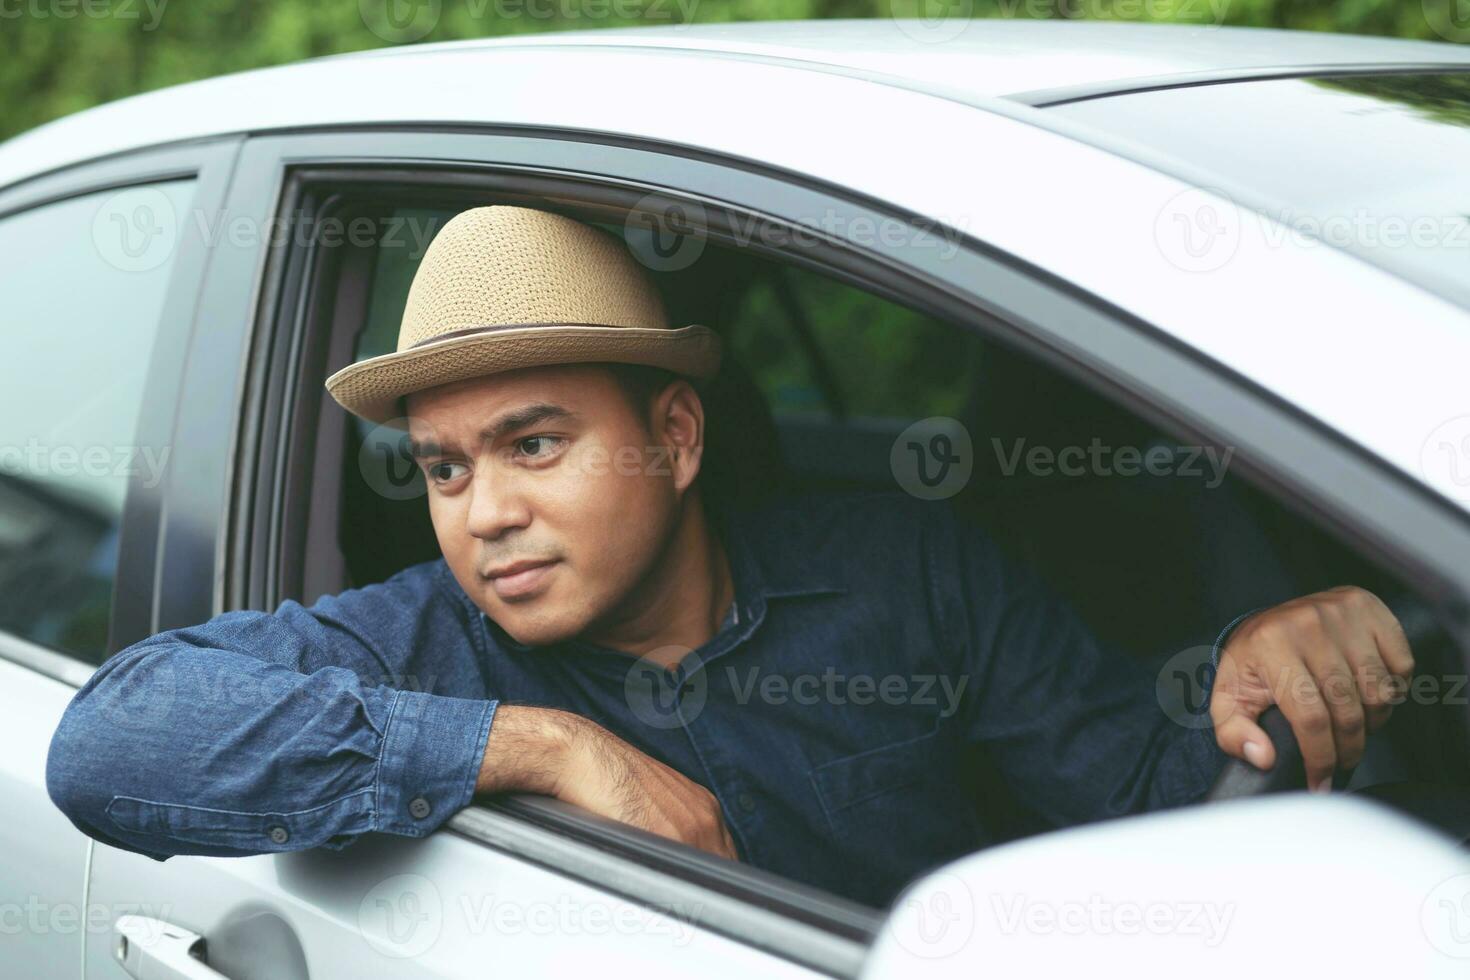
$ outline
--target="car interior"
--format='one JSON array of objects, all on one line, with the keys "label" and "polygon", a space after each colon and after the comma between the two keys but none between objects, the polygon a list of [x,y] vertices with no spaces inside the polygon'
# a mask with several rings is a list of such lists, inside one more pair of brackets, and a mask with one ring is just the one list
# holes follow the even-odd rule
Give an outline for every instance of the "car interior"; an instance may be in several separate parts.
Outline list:
[{"label": "car interior", "polygon": [[[1385,598],[1410,594],[1402,583],[1299,510],[1274,498],[1227,465],[1223,478],[1202,461],[1186,468],[1183,457],[1200,451],[1143,416],[1029,353],[814,269],[711,238],[687,268],[651,273],[662,291],[671,322],[708,324],[723,336],[728,354],[720,376],[701,389],[709,410],[706,492],[734,502],[782,491],[897,490],[889,453],[897,434],[919,419],[945,415],[961,422],[974,438],[973,476],[951,502],[962,518],[983,527],[1011,556],[1035,566],[1104,640],[1155,668],[1183,649],[1208,644],[1237,615],[1338,584],[1358,584]],[[303,599],[381,581],[404,567],[440,556],[422,495],[384,495],[370,486],[358,457],[374,427],[331,406],[320,413]],[[1385,730],[1373,736],[1349,789],[1368,792],[1470,841],[1470,751],[1464,693],[1447,681],[1464,673],[1448,640],[1415,645],[1418,672],[1447,678],[1435,700],[1405,700]],[[351,361],[391,350],[419,254],[412,248],[376,247],[345,263],[339,275],[326,374]],[[1166,475],[1029,475],[1006,464],[1016,446],[1087,447],[1096,441],[1107,447],[1167,447],[1179,464]],[[976,751],[970,790],[987,823],[1004,840],[1052,829],[1010,797],[981,751]],[[376,209],[384,235],[394,221],[440,222],[480,200]],[[538,205],[596,222],[616,236],[636,236],[634,224],[557,201]]]}]

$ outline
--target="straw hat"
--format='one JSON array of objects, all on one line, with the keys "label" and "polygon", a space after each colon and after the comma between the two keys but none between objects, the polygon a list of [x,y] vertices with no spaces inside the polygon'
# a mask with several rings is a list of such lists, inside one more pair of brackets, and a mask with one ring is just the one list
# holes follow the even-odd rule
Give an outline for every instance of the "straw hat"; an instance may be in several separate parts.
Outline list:
[{"label": "straw hat", "polygon": [[716,373],[722,356],[719,335],[701,324],[670,329],[657,291],[624,245],[612,236],[564,216],[522,207],[486,206],[462,212],[446,223],[429,247],[411,285],[395,352],[359,361],[333,374],[325,383],[330,395],[348,411],[381,425],[404,414],[398,400],[405,395],[442,384],[524,367],[587,362],[615,362],[656,366],[693,378],[708,378]]}]

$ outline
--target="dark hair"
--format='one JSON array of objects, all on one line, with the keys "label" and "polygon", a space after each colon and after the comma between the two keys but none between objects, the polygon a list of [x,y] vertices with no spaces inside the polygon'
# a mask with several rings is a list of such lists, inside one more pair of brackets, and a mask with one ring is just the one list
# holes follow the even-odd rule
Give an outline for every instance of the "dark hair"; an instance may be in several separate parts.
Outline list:
[{"label": "dark hair", "polygon": [[[697,482],[704,503],[715,516],[739,502],[754,502],[785,487],[789,478],[778,445],[775,427],[765,407],[761,393],[743,369],[727,353],[718,376],[704,381],[686,378],[700,397],[705,411],[704,450]],[[684,376],[653,366],[606,363],[635,413],[648,431],[650,403],[671,383]]]},{"label": "dark hair", "polygon": [[647,430],[649,420],[648,411],[652,400],[681,375],[666,369],[640,364],[607,363],[603,364],[613,375],[628,402]]}]

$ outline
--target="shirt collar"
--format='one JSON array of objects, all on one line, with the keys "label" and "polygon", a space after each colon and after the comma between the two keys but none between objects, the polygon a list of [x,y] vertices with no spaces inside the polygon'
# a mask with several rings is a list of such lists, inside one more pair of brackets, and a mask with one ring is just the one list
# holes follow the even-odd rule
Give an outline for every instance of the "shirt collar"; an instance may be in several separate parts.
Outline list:
[{"label": "shirt collar", "polygon": [[835,568],[815,561],[812,549],[784,532],[786,521],[774,520],[774,511],[741,509],[715,515],[714,522],[724,543],[737,590],[737,600],[747,607],[757,595],[766,598],[789,598],[848,592]]}]

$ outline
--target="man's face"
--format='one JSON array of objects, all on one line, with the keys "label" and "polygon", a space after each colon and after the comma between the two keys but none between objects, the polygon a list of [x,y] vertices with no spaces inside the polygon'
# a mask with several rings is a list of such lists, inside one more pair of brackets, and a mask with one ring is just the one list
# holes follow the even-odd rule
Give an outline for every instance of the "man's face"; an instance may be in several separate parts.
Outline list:
[{"label": "man's face", "polygon": [[523,369],[437,387],[408,396],[411,446],[426,476],[431,517],[444,558],[467,595],[518,642],[541,646],[576,636],[617,608],[655,563],[675,524],[684,481],[661,447],[676,445],[681,438],[677,419],[671,427],[658,413],[671,390],[654,399],[652,429],[634,409],[610,371],[590,364]]}]

